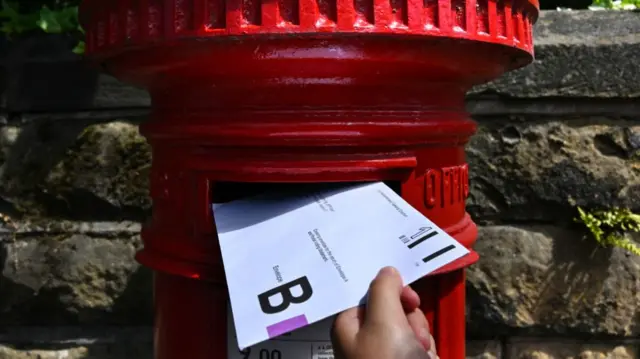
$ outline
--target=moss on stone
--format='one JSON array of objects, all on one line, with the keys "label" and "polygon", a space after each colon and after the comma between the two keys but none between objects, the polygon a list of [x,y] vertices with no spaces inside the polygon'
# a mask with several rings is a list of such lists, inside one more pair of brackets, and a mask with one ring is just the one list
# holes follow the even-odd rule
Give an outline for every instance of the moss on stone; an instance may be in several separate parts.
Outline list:
[{"label": "moss on stone", "polygon": [[37,223],[39,218],[64,218],[72,220],[143,220],[152,206],[148,194],[151,151],[145,140],[139,133],[136,125],[119,120],[110,122],[88,125],[76,122],[53,126],[48,122],[30,123],[21,129],[18,141],[11,145],[10,154],[0,174],[0,199],[14,206],[19,217]]},{"label": "moss on stone", "polygon": [[136,126],[120,121],[107,123],[88,126],[79,136],[75,143],[69,148],[61,161],[51,169],[44,183],[45,190],[61,204],[69,206],[70,212],[99,210],[103,213],[111,212],[113,216],[118,216],[118,211],[143,212],[151,208],[148,192],[151,152],[147,143],[139,134]]}]

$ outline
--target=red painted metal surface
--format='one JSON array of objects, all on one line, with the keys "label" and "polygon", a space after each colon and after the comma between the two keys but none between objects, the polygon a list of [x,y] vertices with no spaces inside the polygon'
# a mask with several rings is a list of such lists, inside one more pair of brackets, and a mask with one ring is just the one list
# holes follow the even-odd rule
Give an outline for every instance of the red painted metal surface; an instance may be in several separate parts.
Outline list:
[{"label": "red painted metal surface", "polygon": [[[538,16],[537,0],[84,0],[80,15],[87,34],[87,50],[90,58],[119,79],[148,89],[152,97],[152,117],[140,129],[153,147],[152,179],[153,217],[143,230],[144,248],[136,258],[155,270],[156,359],[209,359],[226,357],[226,286],[210,205],[211,201],[225,201],[285,185],[323,182],[386,181],[413,205],[471,250],[476,238],[476,227],[464,210],[469,188],[464,146],[476,128],[464,110],[464,93],[471,87],[530,63],[533,53],[532,27]],[[414,285],[422,297],[422,307],[433,327],[441,359],[464,359],[465,319],[464,268],[478,260],[475,251]]]}]

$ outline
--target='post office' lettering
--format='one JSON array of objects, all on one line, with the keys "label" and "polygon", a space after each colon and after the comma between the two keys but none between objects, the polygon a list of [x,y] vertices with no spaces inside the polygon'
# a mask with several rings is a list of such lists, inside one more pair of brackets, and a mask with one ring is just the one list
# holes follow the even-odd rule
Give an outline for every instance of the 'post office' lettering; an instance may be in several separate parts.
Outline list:
[{"label": "'post office' lettering", "polygon": [[437,169],[429,169],[424,176],[424,203],[427,208],[431,208],[438,207],[442,208],[459,203],[464,202],[469,195],[468,172],[468,164],[458,166],[448,167]]}]

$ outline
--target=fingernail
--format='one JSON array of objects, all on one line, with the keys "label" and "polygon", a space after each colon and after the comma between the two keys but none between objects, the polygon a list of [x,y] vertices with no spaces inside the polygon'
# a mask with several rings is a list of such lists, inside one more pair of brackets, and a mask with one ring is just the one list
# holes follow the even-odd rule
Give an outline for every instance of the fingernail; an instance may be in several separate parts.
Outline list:
[{"label": "fingernail", "polygon": [[431,336],[429,330],[425,328],[421,328],[419,332],[420,337],[427,340],[429,343],[430,345],[431,341]]},{"label": "fingernail", "polygon": [[430,351],[434,348],[431,348],[431,340],[429,331],[427,329],[423,328],[424,329],[420,329],[418,335],[420,340],[427,351]]},{"label": "fingernail", "polygon": [[398,274],[397,270],[393,267],[389,266],[382,268],[379,273],[379,275],[394,275]]}]

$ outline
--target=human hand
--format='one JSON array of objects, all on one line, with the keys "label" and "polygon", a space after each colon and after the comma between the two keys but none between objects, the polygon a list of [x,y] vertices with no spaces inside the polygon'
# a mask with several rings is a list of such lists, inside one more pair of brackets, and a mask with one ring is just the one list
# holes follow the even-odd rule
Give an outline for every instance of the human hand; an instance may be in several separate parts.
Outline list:
[{"label": "human hand", "polygon": [[386,267],[381,270],[371,284],[368,295],[366,306],[348,309],[337,316],[332,329],[331,335],[336,359],[437,359],[435,343],[433,338],[429,331],[429,325],[423,313],[419,308],[420,300],[416,292],[408,286],[403,287],[402,279],[397,270],[391,267]]}]

